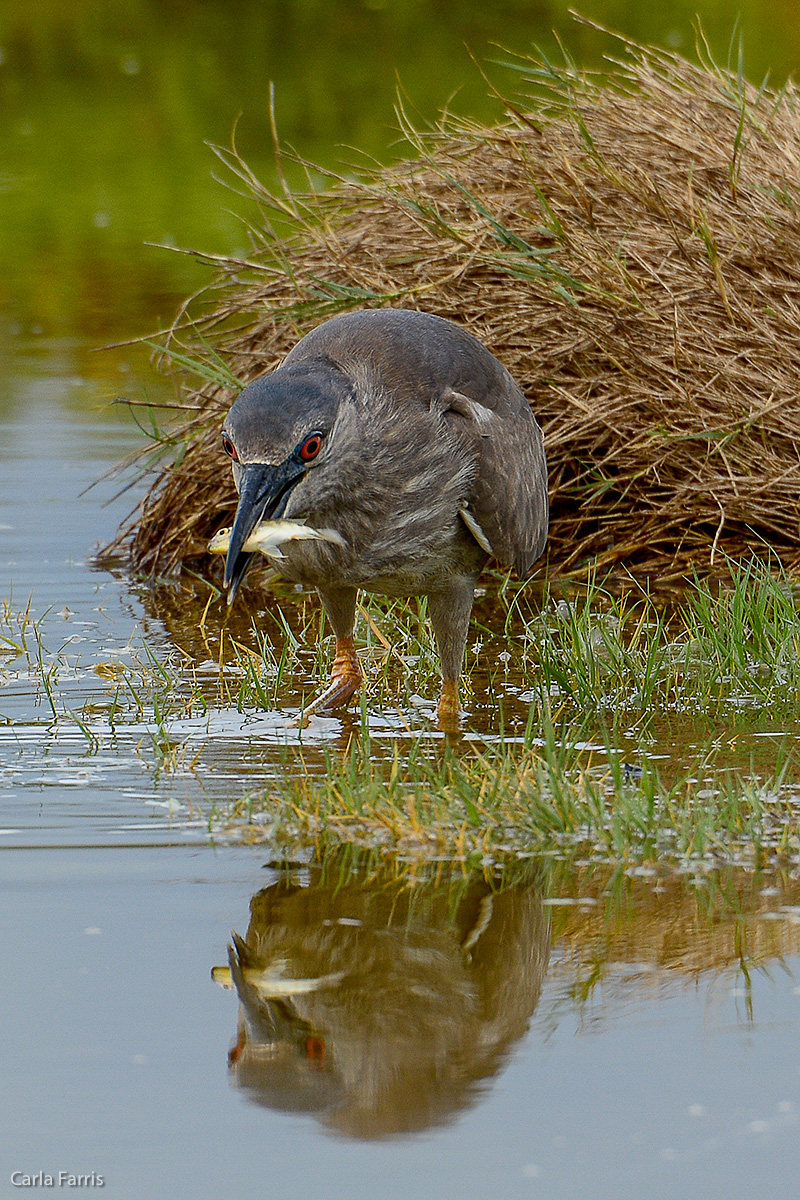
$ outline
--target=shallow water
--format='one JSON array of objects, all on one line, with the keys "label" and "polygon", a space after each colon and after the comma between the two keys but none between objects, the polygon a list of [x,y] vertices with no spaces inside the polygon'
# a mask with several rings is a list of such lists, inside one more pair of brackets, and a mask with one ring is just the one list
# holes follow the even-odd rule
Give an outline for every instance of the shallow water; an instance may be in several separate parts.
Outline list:
[{"label": "shallow water", "polygon": [[[678,874],[602,862],[520,859],[504,871],[372,855],[335,846],[295,847],[237,844],[221,813],[298,764],[299,732],[290,719],[321,673],[315,653],[299,649],[283,687],[281,711],[238,710],[235,662],[218,678],[219,610],[202,623],[209,587],[154,588],[91,562],[139,498],[97,477],[143,441],[139,429],[113,398],[170,399],[173,391],[139,348],[95,349],[157,326],[208,273],[192,261],[142,248],[144,239],[233,250],[242,229],[223,209],[235,202],[212,184],[204,137],[225,141],[236,112],[274,74],[282,133],[309,154],[346,139],[372,150],[387,144],[396,64],[427,112],[447,100],[463,40],[485,56],[546,38],[561,9],[528,26],[529,9],[478,4],[463,31],[433,5],[415,5],[416,24],[388,5],[330,6],[338,37],[310,57],[274,54],[270,5],[242,4],[242,27],[212,3],[174,29],[163,12],[119,2],[101,24],[80,7],[71,24],[59,7],[11,6],[0,15],[0,124],[7,156],[0,168],[0,595],[10,617],[0,627],[0,860],[4,1106],[0,1195],[18,1195],[26,1177],[84,1174],[110,1198],[231,1196],[254,1190],[291,1196],[356,1197],[702,1197],[787,1196],[800,1166],[800,888],[796,867],[759,873],[698,863]],[[395,707],[366,704],[374,754],[439,739],[431,721],[433,689],[423,679],[419,694]],[[475,669],[468,740],[498,737],[497,700],[525,727],[525,681]],[[785,74],[796,65],[797,21],[776,4],[772,21],[745,30],[757,57]],[[360,734],[361,714],[316,720],[303,732],[302,769],[323,772],[326,752]],[[158,689],[158,664],[173,656],[204,685],[207,710]],[[249,600],[231,614],[230,632],[249,645],[254,616],[279,650],[285,635],[269,603]],[[692,37],[681,7],[668,5],[627,32],[658,40]],[[260,165],[270,140],[262,101],[243,133]],[[246,939],[239,989],[225,990],[231,929]],[[735,749],[746,761],[775,731],[760,717]],[[317,6],[292,8],[292,44],[306,44]],[[729,15],[706,3],[704,17],[725,50]],[[280,601],[296,632],[312,617],[296,596]],[[570,45],[596,59],[598,42],[583,29]],[[779,59],[761,42],[762,29],[774,27]],[[151,671],[141,706],[130,683]],[[477,620],[494,621],[491,595]]]},{"label": "shallow water", "polygon": [[[797,1168],[800,1113],[800,885],[795,877],[695,869],[686,877],[524,859],[506,875],[358,856],[352,850],[300,851],[301,864],[281,869],[269,847],[214,844],[207,814],[280,771],[280,742],[298,738],[281,713],[239,713],[235,706],[169,722],[171,743],[193,747],[167,771],[156,750],[153,713],[136,714],[120,697],[118,717],[109,716],[116,686],[107,666],[149,647],[162,656],[177,643],[199,649],[176,625],[181,605],[91,564],[91,547],[111,536],[133,497],[102,506],[115,485],[83,490],[139,439],[129,422],[51,403],[42,358],[21,343],[14,356],[17,383],[30,402],[5,415],[0,436],[0,568],[13,587],[14,608],[30,605],[47,662],[59,662],[54,715],[37,670],[37,638],[29,634],[30,672],[18,656],[0,695],[0,868],[4,954],[2,1060],[6,1095],[0,1194],[19,1194],[10,1178],[65,1172],[104,1178],[103,1194],[124,1200],[152,1193],[205,1197],[238,1194],[262,1175],[284,1195],[369,1196],[640,1197],[779,1195]],[[238,997],[212,981],[211,969],[226,967],[231,928],[247,939],[254,956]],[[320,719],[303,754],[313,770],[315,745],[336,744],[346,722]],[[369,710],[375,745],[409,734],[393,715]],[[423,707],[416,721],[417,736],[430,726]],[[84,380],[84,400],[100,398]]]},{"label": "shallow water", "polygon": [[[592,882],[555,898],[548,893],[548,868],[532,864],[508,882],[427,869],[410,877],[387,863],[358,874],[342,860],[266,869],[263,848],[181,846],[7,851],[3,856],[4,1023],[2,1032],[6,1111],[2,1174],[6,1191],[13,1171],[102,1174],[109,1197],[238,1195],[264,1176],[281,1195],[379,1196],[636,1197],[783,1195],[796,1170],[800,1100],[800,940],[796,884],[787,910],[781,890],[749,898],[770,920],[718,909],[709,923],[691,885],[634,885],[628,900],[647,909],[647,922],[615,913],[618,898]],[[211,981],[210,970],[224,964],[231,925],[245,936],[253,904],[249,943],[259,950],[244,995],[249,1037],[237,1032],[237,998]],[[736,957],[749,938],[755,955]]]},{"label": "shallow water", "polygon": [[[0,732],[4,978],[2,1070],[7,1096],[0,1187],[11,1196],[13,1172],[103,1176],[105,1195],[126,1199],[154,1193],[206,1197],[238,1194],[264,1175],[283,1195],[370,1196],[639,1197],[781,1195],[797,1168],[800,1109],[800,886],[796,877],[695,869],[688,877],[523,859],[506,877],[456,866],[394,862],[334,849],[281,868],[268,846],[216,845],[208,833],[207,808],[278,769],[267,751],[284,729],[279,714],[250,714],[251,738],[236,708],[197,721],[203,764],[160,773],[150,739],[153,717],[108,724],[108,682],[95,668],[130,653],[143,638],[164,654],[172,642],[150,596],[125,578],[92,568],[87,551],[112,532],[129,499],[104,507],[84,487],[134,440],[126,425],[50,410],[46,424],[6,418],[2,440],[2,565],[22,603],[30,591],[43,642],[67,655],[54,703],[79,710],[90,700],[97,705],[95,745],[63,715],[57,722],[39,683],[23,673],[3,688]],[[241,1037],[239,998],[211,981],[212,968],[226,967],[231,928],[247,939],[256,956],[242,991],[248,1038]],[[331,721],[314,735],[322,742],[341,735],[341,722]]]}]

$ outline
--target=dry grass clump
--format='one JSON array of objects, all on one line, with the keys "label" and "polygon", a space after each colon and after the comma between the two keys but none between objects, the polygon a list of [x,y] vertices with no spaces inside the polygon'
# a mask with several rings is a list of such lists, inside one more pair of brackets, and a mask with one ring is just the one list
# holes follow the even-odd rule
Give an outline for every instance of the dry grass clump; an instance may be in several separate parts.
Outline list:
[{"label": "dry grass clump", "polygon": [[[550,568],[575,569],[589,561],[672,574],[709,565],[722,547],[732,556],[763,540],[775,546],[788,567],[800,569],[800,220],[800,98],[795,88],[757,91],[735,71],[719,68],[701,46],[699,66],[671,53],[623,42],[621,59],[602,78],[531,59],[516,62],[528,92],[525,101],[506,101],[506,117],[492,128],[449,117],[425,133],[403,127],[416,156],[353,180],[338,178],[322,194],[269,194],[234,154],[220,152],[262,208],[249,260],[221,260],[219,280],[193,325],[180,318],[170,335],[170,351],[197,355],[208,337],[241,383],[275,366],[299,337],[323,319],[347,308],[388,304],[425,309],[466,324],[516,375],[545,429],[551,482]],[[235,494],[219,441],[219,423],[234,394],[214,370],[202,388],[187,397],[186,423],[172,435],[182,450],[158,475],[131,529],[121,536],[135,568],[164,575],[204,549],[208,536],[231,516]],[[271,213],[281,219],[281,236],[271,228]]]}]

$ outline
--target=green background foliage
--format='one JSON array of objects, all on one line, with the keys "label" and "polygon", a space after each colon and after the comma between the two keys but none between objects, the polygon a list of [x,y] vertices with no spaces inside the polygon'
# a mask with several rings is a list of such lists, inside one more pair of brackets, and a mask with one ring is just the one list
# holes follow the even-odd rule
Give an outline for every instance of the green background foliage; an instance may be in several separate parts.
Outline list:
[{"label": "green background foliage", "polygon": [[[186,257],[144,247],[148,241],[227,254],[248,244],[241,216],[248,206],[212,178],[219,165],[205,142],[228,144],[236,122],[239,151],[265,180],[275,177],[269,115],[269,83],[275,85],[275,111],[280,138],[322,166],[356,165],[364,153],[384,161],[405,152],[393,115],[398,86],[418,119],[431,121],[445,105],[490,122],[503,111],[481,75],[481,68],[507,92],[516,82],[500,64],[509,51],[526,53],[535,44],[558,54],[558,37],[581,66],[598,66],[613,44],[599,32],[570,18],[571,1],[476,0],[83,0],[7,0],[0,8],[0,310],[15,328],[40,330],[47,336],[81,336],[98,342],[150,330],[171,317],[180,296],[207,281],[209,269]],[[745,0],[734,36],[735,14],[726,0],[668,0],[655,4],[587,0],[579,7],[586,16],[638,39],[691,52],[697,12],[716,56],[723,61],[741,30],[748,77],[781,83],[800,61],[800,30],[794,0]],[[289,169],[292,184],[306,182],[299,168]]]}]

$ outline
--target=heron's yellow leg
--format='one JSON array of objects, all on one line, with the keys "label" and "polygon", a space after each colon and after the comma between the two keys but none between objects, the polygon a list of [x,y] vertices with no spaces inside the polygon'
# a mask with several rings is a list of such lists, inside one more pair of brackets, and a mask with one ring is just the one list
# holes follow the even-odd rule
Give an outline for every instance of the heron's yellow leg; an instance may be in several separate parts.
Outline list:
[{"label": "heron's yellow leg", "polygon": [[352,636],[336,640],[336,652],[328,685],[304,710],[304,716],[323,710],[337,708],[346,704],[359,689],[362,681],[362,675]]},{"label": "heron's yellow leg", "polygon": [[438,707],[438,723],[441,730],[448,733],[457,733],[460,728],[460,705],[458,683],[457,679],[444,679]]}]

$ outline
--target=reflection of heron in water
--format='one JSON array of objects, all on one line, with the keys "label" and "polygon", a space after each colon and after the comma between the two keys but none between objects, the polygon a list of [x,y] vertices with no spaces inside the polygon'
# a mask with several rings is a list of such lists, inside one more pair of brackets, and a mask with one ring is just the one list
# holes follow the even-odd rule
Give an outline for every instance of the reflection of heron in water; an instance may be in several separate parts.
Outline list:
[{"label": "reflection of heron in water", "polygon": [[274,884],[253,896],[247,939],[236,936],[229,950],[230,968],[215,968],[216,981],[236,987],[240,1001],[239,1034],[229,1060],[236,1081],[253,1100],[279,1110],[314,1112],[329,1129],[360,1138],[386,1137],[445,1123],[479,1096],[478,1082],[496,1073],[511,1045],[524,1034],[540,993],[549,953],[549,919],[536,884],[537,867],[530,865],[512,881],[441,871],[422,879],[400,875],[397,864],[383,864],[375,873],[359,874],[340,851],[310,868],[310,885],[302,886],[295,871],[282,872]]}]

